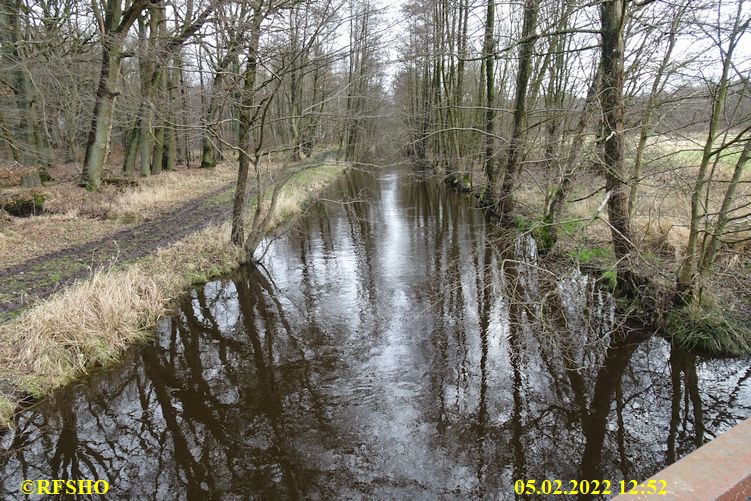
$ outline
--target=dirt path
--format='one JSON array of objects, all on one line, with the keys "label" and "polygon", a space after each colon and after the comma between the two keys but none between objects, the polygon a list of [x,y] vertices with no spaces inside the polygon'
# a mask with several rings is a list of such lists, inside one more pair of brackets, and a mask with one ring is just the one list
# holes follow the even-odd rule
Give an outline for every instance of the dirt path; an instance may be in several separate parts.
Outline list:
[{"label": "dirt path", "polygon": [[[48,296],[63,287],[90,274],[92,270],[111,263],[123,264],[135,260],[212,224],[226,220],[230,216],[235,182],[230,182],[218,189],[191,200],[183,205],[165,213],[160,217],[120,231],[104,238],[39,256],[7,269],[0,270],[0,320],[25,306]],[[303,163],[289,167],[295,170],[302,170],[320,164],[335,153],[326,152]],[[255,194],[251,189],[249,197]]]},{"label": "dirt path", "polygon": [[6,315],[37,299],[46,297],[62,287],[86,276],[94,269],[114,262],[121,264],[137,259],[174,242],[213,223],[222,221],[229,217],[234,183],[229,183],[224,186],[199,198],[194,199],[156,219],[125,229],[101,239],[64,249],[31,259],[21,264],[0,271],[0,314]]}]

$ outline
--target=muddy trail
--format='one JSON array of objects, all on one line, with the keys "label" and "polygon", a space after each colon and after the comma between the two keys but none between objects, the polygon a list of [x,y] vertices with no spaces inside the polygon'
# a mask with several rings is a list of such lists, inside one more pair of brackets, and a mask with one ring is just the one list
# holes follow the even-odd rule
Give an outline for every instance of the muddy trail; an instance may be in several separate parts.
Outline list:
[{"label": "muddy trail", "polygon": [[123,264],[147,255],[160,247],[168,245],[211,224],[227,218],[232,207],[227,203],[221,203],[232,196],[232,182],[219,189],[186,203],[159,217],[124,229],[106,237],[83,244],[66,248],[34,258],[16,266],[0,271],[0,313],[5,314],[12,312],[38,299],[45,298],[60,288],[89,275],[91,271],[111,263]]},{"label": "muddy trail", "polygon": [[[8,316],[40,299],[46,298],[58,290],[90,275],[93,270],[112,265],[123,265],[152,253],[212,224],[218,223],[230,217],[235,182],[231,182],[198,198],[192,199],[157,218],[129,227],[100,239],[79,245],[66,248],[31,259],[20,264],[0,271],[0,318]],[[292,169],[300,170],[318,165],[330,156],[328,152],[306,163],[288,167]],[[248,197],[254,196],[255,190],[250,188]]]}]

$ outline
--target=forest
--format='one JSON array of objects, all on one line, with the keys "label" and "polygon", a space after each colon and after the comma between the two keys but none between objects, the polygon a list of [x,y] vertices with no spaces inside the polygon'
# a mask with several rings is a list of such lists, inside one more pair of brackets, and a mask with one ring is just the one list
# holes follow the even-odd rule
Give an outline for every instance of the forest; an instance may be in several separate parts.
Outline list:
[{"label": "forest", "polygon": [[[747,31],[749,22],[748,4],[721,2],[603,2],[597,6],[569,1],[555,2],[524,1],[522,6],[486,3],[483,24],[476,21],[482,10],[468,2],[433,2],[409,4],[409,38],[395,82],[394,97],[407,113],[408,155],[442,172],[455,187],[480,193],[479,201],[505,223],[533,233],[541,250],[554,249],[561,235],[574,239],[577,255],[608,254],[610,277],[620,295],[648,297],[656,286],[676,304],[691,307],[674,319],[687,344],[709,344],[721,349],[746,351],[747,283],[749,222],[748,194],[749,124]],[[738,306],[721,319],[700,305],[713,303]]]},{"label": "forest", "polygon": [[[543,467],[522,455],[524,435],[564,407],[574,407],[585,446],[576,460],[558,458],[560,465],[579,464],[570,478],[598,478],[615,471],[603,451],[611,400],[616,399],[620,478],[650,475],[751,415],[748,393],[751,314],[751,2],[741,0],[94,0],[0,0],[0,420],[12,425],[28,412],[98,370],[144,371],[147,381],[117,373],[124,386],[98,391],[137,395],[146,416],[158,405],[171,431],[183,426],[166,385],[202,378],[204,355],[232,374],[215,384],[228,394],[261,392],[271,404],[257,413],[269,422],[275,454],[292,448],[282,432],[287,404],[275,382],[301,388],[322,423],[334,398],[311,380],[327,381],[326,350],[380,342],[397,332],[419,336],[394,352],[379,344],[364,373],[392,367],[375,353],[420,353],[419,335],[431,349],[430,401],[441,401],[436,427],[441,437],[454,412],[472,414],[457,426],[479,443],[477,482],[464,494],[474,497]],[[628,453],[626,429],[640,419],[622,415],[653,368],[641,352],[660,353],[673,396],[667,397],[668,459],[641,458],[643,470]],[[696,371],[704,357],[715,367],[708,378],[736,385],[711,424],[701,411],[704,398]],[[313,491],[299,479],[325,466],[289,463],[277,460],[284,491],[257,491],[291,498]],[[487,444],[508,430],[514,474],[485,477]],[[230,424],[206,382],[194,391],[205,399],[186,423],[206,414],[218,441]],[[515,409],[502,430],[491,430],[504,404],[486,395],[495,365]],[[526,422],[523,383],[528,375],[543,388],[549,376],[555,396],[529,390],[548,409]],[[203,337],[190,340],[184,356],[174,340],[200,335],[227,346],[217,355]],[[178,468],[202,490],[192,459]],[[252,358],[254,367],[237,366],[227,351]],[[395,488],[367,491],[367,495],[412,496]],[[176,457],[191,458],[183,436],[176,439]],[[476,404],[474,390],[458,388],[482,373]],[[241,384],[235,371],[258,378],[257,386]],[[399,380],[389,401],[412,383]],[[342,494],[340,483],[317,494]],[[655,403],[669,392],[664,388],[648,398]],[[67,399],[102,400],[72,392]],[[60,426],[70,429],[68,407]],[[243,331],[251,345],[232,337]],[[420,477],[420,486],[441,483]],[[479,428],[463,428],[476,417]]]},{"label": "forest", "polygon": [[[104,182],[161,174],[181,164],[210,168],[223,158],[234,158],[238,165],[235,220],[238,216],[250,171],[273,153],[305,160],[318,145],[337,145],[346,160],[374,160],[376,147],[402,152],[418,167],[431,169],[459,187],[481,193],[480,203],[496,214],[501,222],[529,226],[544,249],[554,247],[560,233],[578,233],[593,220],[606,223],[620,288],[638,290],[641,274],[672,281],[682,302],[692,302],[732,259],[742,270],[749,227],[745,169],[749,156],[748,51],[744,48],[749,21],[748,6],[741,2],[627,2],[526,1],[520,4],[434,1],[406,2],[395,13],[370,2],[272,1],[250,2],[7,2],[2,17],[2,144],[10,179],[19,169],[33,185],[49,180],[52,165],[73,164],[80,172],[79,184],[94,192]],[[383,126],[399,130],[386,140],[375,132]],[[670,278],[661,254],[672,254]],[[244,233],[236,227],[232,240],[239,244]]]}]

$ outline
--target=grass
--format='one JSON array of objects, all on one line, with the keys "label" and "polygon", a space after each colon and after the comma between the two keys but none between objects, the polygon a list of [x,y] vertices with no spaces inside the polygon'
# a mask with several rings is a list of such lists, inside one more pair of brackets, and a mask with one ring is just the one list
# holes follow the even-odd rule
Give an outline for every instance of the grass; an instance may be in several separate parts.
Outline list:
[{"label": "grass", "polygon": [[164,172],[159,175],[141,179],[139,186],[135,189],[126,191],[118,196],[107,213],[108,218],[127,223],[138,222],[173,204],[204,195],[209,192],[220,188],[234,181],[236,177],[236,167],[228,162],[224,162],[211,169],[193,169],[181,171]]},{"label": "grass", "polygon": [[613,249],[601,247],[590,247],[592,248],[585,247],[572,252],[571,256],[579,262],[588,264],[595,262],[600,262],[614,258]]},{"label": "grass", "polygon": [[518,231],[526,233],[532,231],[536,226],[534,221],[525,217],[520,215],[516,215],[513,221],[514,225]]},{"label": "grass", "polygon": [[[0,381],[11,385],[20,392],[39,398],[82,375],[95,366],[108,364],[118,359],[128,346],[149,336],[156,322],[165,312],[169,302],[194,283],[205,281],[235,269],[242,260],[241,250],[229,243],[230,222],[209,226],[120,269],[99,270],[88,279],[77,283],[55,294],[0,326]],[[301,212],[305,204],[313,199],[345,169],[341,166],[332,164],[306,169],[291,179],[281,194],[273,226],[279,228]],[[0,422],[9,423],[16,405],[6,397],[0,397]],[[250,218],[250,209],[245,218]]]},{"label": "grass", "polygon": [[[0,326],[0,338],[6,351],[2,353],[3,367],[14,367],[15,382],[24,392],[40,397],[59,385],[67,383],[78,374],[85,373],[93,360],[102,363],[110,362],[132,342],[143,338],[145,328],[153,324],[162,313],[168,288],[162,283],[165,277],[150,277],[143,270],[137,268],[116,272],[97,271],[89,280],[81,282],[21,315],[14,321]],[[3,374],[3,379],[8,379],[8,374]]]},{"label": "grass", "polygon": [[611,268],[602,272],[600,278],[600,283],[604,285],[608,290],[613,291],[615,290],[617,283],[617,273],[615,269]]},{"label": "grass", "polygon": [[[699,132],[693,136],[657,135],[650,138],[645,151],[643,170],[631,224],[631,239],[637,249],[632,265],[641,276],[648,276],[655,289],[667,293],[674,292],[677,268],[684,258],[689,234],[691,194],[698,173],[705,136]],[[521,214],[515,222],[518,229],[531,232],[538,240],[538,246],[547,250],[548,258],[565,257],[593,265],[603,286],[609,287],[615,284],[615,259],[607,210],[597,211],[604,206],[605,198],[603,172],[589,161],[598,157],[593,143],[586,143],[581,157],[585,159],[577,173],[561,217],[557,240],[554,245],[546,227],[536,223],[535,218],[544,213],[546,205],[558,182],[556,173],[532,161],[524,169],[514,194],[516,207]],[[740,209],[732,215],[737,219],[733,224],[714,270],[714,276],[732,277],[732,280],[714,280],[705,288],[718,297],[730,285],[740,290],[732,294],[722,294],[724,308],[692,305],[684,311],[672,312],[665,329],[675,330],[673,338],[677,345],[713,353],[751,353],[751,338],[746,319],[734,312],[751,310],[748,293],[751,289],[751,268],[749,264],[749,245],[751,229],[742,214],[748,214],[748,206],[751,202],[751,167],[746,167],[737,188],[733,207]],[[724,150],[715,167],[708,195],[709,223],[719,207],[741,151],[740,144]],[[626,176],[631,176],[638,138],[638,131],[626,135]],[[476,186],[482,189],[482,171],[477,169]]]},{"label": "grass", "polygon": [[11,426],[11,418],[17,406],[16,402],[9,398],[4,395],[0,395],[0,420],[1,418],[0,426]]},{"label": "grass", "polygon": [[[672,164],[689,168],[693,166],[698,166],[701,162],[703,154],[703,144],[688,145],[672,142],[664,142],[666,143],[654,145],[650,153],[653,161],[659,161],[664,159]],[[721,154],[718,164],[721,169],[733,169],[740,156],[742,150],[742,146],[729,147],[729,148]],[[711,165],[715,158],[710,161]]]},{"label": "grass", "polygon": [[[140,179],[137,188],[121,191],[110,185],[104,185],[98,193],[88,192],[77,185],[77,176],[54,173],[56,178],[63,178],[61,182],[40,188],[48,199],[44,207],[52,212],[28,218],[15,218],[5,223],[0,220],[0,269],[12,267],[33,258],[103,238],[122,230],[125,225],[132,225],[158,215],[173,206],[203,196],[232,182],[236,175],[236,167],[228,162],[224,162],[211,169],[184,169]],[[231,202],[232,192],[228,191],[210,197],[217,205]]]},{"label": "grass", "polygon": [[[67,276],[83,272],[90,268],[87,264],[76,259],[65,257],[47,259],[26,269],[23,275],[18,274],[6,280],[2,285],[5,291],[21,292],[32,283],[35,287],[53,286],[61,281]],[[7,299],[11,299],[13,295],[0,295],[0,300]]]},{"label": "grass", "polygon": [[674,344],[687,351],[697,351],[715,355],[725,355],[738,356],[751,353],[751,326],[746,319],[739,318],[725,308],[703,301],[701,305],[696,302],[670,312],[667,319],[667,331]]},{"label": "grass", "polygon": [[340,170],[333,169],[326,164],[306,169],[299,173],[288,182],[278,199],[275,215],[271,222],[271,230],[275,229],[288,222],[300,213],[306,202],[312,199],[341,174]]},{"label": "grass", "polygon": [[[689,233],[688,222],[690,217],[691,191],[696,178],[701,157],[702,136],[680,138],[663,135],[650,138],[645,155],[645,161],[636,204],[631,222],[632,240],[638,249],[659,259],[651,259],[647,266],[659,265],[667,275],[675,271],[670,269],[683,258]],[[574,188],[564,209],[556,243],[551,250],[553,255],[575,255],[580,249],[596,247],[610,248],[611,236],[607,210],[598,211],[604,201],[604,181],[600,169],[584,160],[573,184]],[[522,214],[516,221],[518,229],[531,232],[537,237],[541,237],[540,246],[545,249],[549,239],[545,227],[534,224],[534,219],[544,212],[546,204],[557,183],[557,175],[531,162],[523,171],[515,195],[516,208]],[[729,148],[720,159],[715,171],[709,194],[709,212],[717,211],[739,154],[739,148]],[[736,191],[735,208],[751,202],[751,170],[746,170]],[[627,174],[630,175],[639,134],[627,135]],[[751,229],[734,228],[733,240],[751,237]],[[596,158],[594,145],[587,143],[581,158]],[[475,185],[481,188],[483,176],[479,170]]]}]

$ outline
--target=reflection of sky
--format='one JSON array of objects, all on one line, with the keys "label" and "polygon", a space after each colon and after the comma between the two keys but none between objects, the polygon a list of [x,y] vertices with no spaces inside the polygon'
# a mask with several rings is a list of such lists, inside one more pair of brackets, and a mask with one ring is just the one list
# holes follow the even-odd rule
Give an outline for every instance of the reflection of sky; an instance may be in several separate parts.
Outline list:
[{"label": "reflection of sky", "polygon": [[[439,498],[511,497],[519,463],[531,478],[573,478],[580,463],[584,442],[575,396],[561,360],[561,347],[566,340],[588,347],[569,352],[586,387],[584,398],[590,403],[604,347],[595,343],[604,330],[590,326],[605,313],[604,326],[610,328],[610,304],[589,279],[572,271],[556,284],[546,285],[547,276],[538,273],[535,253],[522,241],[517,242],[517,280],[502,270],[500,257],[486,250],[486,228],[468,200],[446,192],[441,182],[421,183],[390,175],[378,180],[361,175],[358,182],[371,186],[375,200],[354,210],[334,205],[306,217],[303,235],[294,233],[273,243],[265,263],[275,284],[264,287],[262,274],[248,269],[195,290],[171,319],[161,324],[153,349],[132,352],[118,368],[100,374],[19,418],[19,429],[2,437],[1,447],[18,451],[0,457],[5,497],[11,498],[22,478],[57,478],[54,464],[68,472],[75,461],[94,478],[108,478],[121,497],[145,498],[158,491],[158,500],[211,483],[214,493],[230,500],[249,496],[289,497],[288,482],[293,476],[302,491],[318,497]],[[668,344],[656,337],[637,348],[622,382],[624,410],[622,431],[612,403],[606,427],[603,467],[609,479],[648,477],[664,464],[672,395]],[[708,437],[751,413],[751,374],[747,360],[700,360],[696,369]],[[693,448],[693,409],[681,407],[677,442],[680,455]],[[619,435],[632,465],[625,468],[619,454]],[[487,349],[483,358],[482,323],[487,322]],[[511,326],[512,305],[522,326]],[[483,293],[489,294],[489,310],[483,311]],[[552,314],[557,304],[566,323]],[[517,284],[521,292],[515,297],[507,291]],[[487,416],[480,416],[481,397]]]}]

